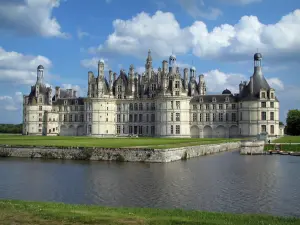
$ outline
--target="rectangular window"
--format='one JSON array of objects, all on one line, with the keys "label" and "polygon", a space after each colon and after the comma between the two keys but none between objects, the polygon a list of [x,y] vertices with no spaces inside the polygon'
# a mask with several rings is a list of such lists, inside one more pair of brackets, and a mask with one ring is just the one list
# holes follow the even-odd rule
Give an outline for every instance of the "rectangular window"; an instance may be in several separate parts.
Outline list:
[{"label": "rectangular window", "polygon": [[121,111],[121,104],[117,104],[117,111]]},{"label": "rectangular window", "polygon": [[143,134],[143,127],[141,126],[139,126],[139,134]]},{"label": "rectangular window", "polygon": [[88,133],[91,134],[92,132],[92,126],[90,125],[88,125]]},{"label": "rectangular window", "polygon": [[271,97],[273,100],[274,96],[274,93],[271,93]]},{"label": "rectangular window", "polygon": [[151,135],[155,135],[155,126],[151,126]]},{"label": "rectangular window", "polygon": [[266,102],[261,102],[261,106],[262,108],[266,108]]},{"label": "rectangular window", "polygon": [[146,103],[146,110],[149,110],[149,103]]},{"label": "rectangular window", "polygon": [[206,113],[206,122],[209,122],[210,120],[210,114],[208,113]]},{"label": "rectangular window", "polygon": [[92,115],[93,114],[89,113],[89,121],[92,121]]},{"label": "rectangular window", "polygon": [[171,113],[171,121],[173,121],[174,120],[173,115],[173,113]]},{"label": "rectangular window", "polygon": [[235,122],[236,122],[236,113],[232,113],[232,121]]},{"label": "rectangular window", "polygon": [[146,121],[147,122],[149,122],[149,114],[147,114]]},{"label": "rectangular window", "polygon": [[271,134],[274,134],[274,125],[272,125],[271,124],[270,129]]},{"label": "rectangular window", "polygon": [[194,123],[195,122],[197,121],[197,113],[193,113],[193,119],[192,117]]},{"label": "rectangular window", "polygon": [[274,108],[274,102],[270,102],[270,108]]},{"label": "rectangular window", "polygon": [[151,110],[155,110],[155,103],[151,103]]},{"label": "rectangular window", "polygon": [[202,104],[200,104],[199,108],[200,106],[200,110],[202,110]]},{"label": "rectangular window", "polygon": [[180,125],[176,125],[176,134],[180,134]]},{"label": "rectangular window", "polygon": [[261,125],[261,132],[267,132],[266,125]]},{"label": "rectangular window", "polygon": [[270,112],[270,120],[274,120],[274,112]]},{"label": "rectangular window", "polygon": [[173,125],[171,125],[170,128],[170,132],[172,135],[174,131],[173,130]]},{"label": "rectangular window", "polygon": [[73,120],[73,116],[71,115],[69,115],[69,121],[72,122]]},{"label": "rectangular window", "polygon": [[120,125],[117,125],[117,134],[120,134],[121,129]]},{"label": "rectangular window", "polygon": [[132,126],[129,126],[129,134],[132,134],[133,128],[132,130]]},{"label": "rectangular window", "polygon": [[67,122],[67,118],[66,114],[63,115],[64,121],[65,122]]},{"label": "rectangular window", "polygon": [[226,103],[226,109],[230,108],[229,107],[228,103],[227,105]]},{"label": "rectangular window", "polygon": [[197,105],[193,105],[193,110],[197,110]]},{"label": "rectangular window", "polygon": [[236,104],[232,104],[232,109],[236,109]]},{"label": "rectangular window", "polygon": [[209,104],[206,104],[206,110],[209,110]]},{"label": "rectangular window", "polygon": [[80,122],[84,122],[84,115],[82,113],[80,116]]},{"label": "rectangular window", "polygon": [[42,106],[39,106],[39,111],[42,111]]},{"label": "rectangular window", "polygon": [[151,122],[155,122],[155,114],[151,114]]},{"label": "rectangular window", "polygon": [[223,108],[223,104],[219,104],[219,109],[222,110]]},{"label": "rectangular window", "polygon": [[262,98],[266,98],[266,93],[264,92],[262,92]]},{"label": "rectangular window", "polygon": [[261,120],[266,120],[266,112],[261,112]]},{"label": "rectangular window", "polygon": [[244,113],[240,112],[240,121],[244,120],[243,119],[243,114]]},{"label": "rectangular window", "polygon": [[134,122],[137,122],[138,117],[137,114],[134,114]]},{"label": "rectangular window", "polygon": [[143,103],[139,103],[139,110],[141,110],[142,112],[143,108]]},{"label": "rectangular window", "polygon": [[136,110],[137,112],[138,108],[138,104],[136,102],[134,105],[134,110]]},{"label": "rectangular window", "polygon": [[180,113],[176,113],[176,121],[180,121]]},{"label": "rectangular window", "polygon": [[177,81],[175,83],[175,88],[180,88],[180,83],[181,82]]},{"label": "rectangular window", "polygon": [[216,121],[216,116],[214,112],[213,115],[213,121]]},{"label": "rectangular window", "polygon": [[78,122],[78,116],[79,115],[75,114],[75,122]]},{"label": "rectangular window", "polygon": [[176,109],[180,109],[180,101],[176,101]]},{"label": "rectangular window", "polygon": [[121,122],[121,115],[119,114],[117,114],[117,122]]},{"label": "rectangular window", "polygon": [[226,113],[226,121],[229,121],[229,115],[230,114]]},{"label": "rectangular window", "polygon": [[125,114],[123,114],[123,122],[126,122],[125,118]]},{"label": "rectangular window", "polygon": [[216,105],[214,103],[213,105],[213,110],[217,109],[216,108]]},{"label": "rectangular window", "polygon": [[173,101],[171,101],[171,109],[173,109]]},{"label": "rectangular window", "polygon": [[223,122],[223,113],[219,113],[219,121],[222,122]]},{"label": "rectangular window", "polygon": [[142,116],[142,114],[139,114],[139,122],[142,122],[143,121]]},{"label": "rectangular window", "polygon": [[119,92],[122,92],[122,86],[119,85],[117,88],[118,93]]},{"label": "rectangular window", "polygon": [[203,121],[202,114],[199,114],[199,119],[201,123]]},{"label": "rectangular window", "polygon": [[242,102],[241,104],[240,102],[240,108],[244,107],[243,106]]}]

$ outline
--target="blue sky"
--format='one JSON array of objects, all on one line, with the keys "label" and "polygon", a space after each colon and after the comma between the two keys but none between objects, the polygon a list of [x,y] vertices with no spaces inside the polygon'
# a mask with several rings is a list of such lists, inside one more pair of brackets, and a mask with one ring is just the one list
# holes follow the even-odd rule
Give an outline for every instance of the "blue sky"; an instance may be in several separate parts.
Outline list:
[{"label": "blue sky", "polygon": [[172,51],[176,54],[178,63],[182,68],[194,65],[197,70],[197,76],[204,73],[209,93],[218,93],[227,88],[236,93],[240,80],[249,80],[253,70],[253,55],[258,49],[263,55],[264,75],[275,90],[281,103],[280,118],[284,122],[287,111],[292,108],[299,108],[300,100],[299,79],[300,45],[300,8],[297,0],[171,0],[148,0],[144,1],[130,0],[0,0],[0,123],[20,123],[22,119],[22,96],[30,93],[30,86],[34,84],[36,77],[36,67],[41,63],[45,68],[45,82],[50,86],[72,87],[78,90],[81,96],[86,96],[87,73],[90,69],[96,73],[97,61],[104,58],[107,71],[111,68],[115,73],[124,68],[127,72],[131,63],[139,73],[143,71],[148,49],[152,50],[155,68],[161,66],[161,61],[168,58]]}]

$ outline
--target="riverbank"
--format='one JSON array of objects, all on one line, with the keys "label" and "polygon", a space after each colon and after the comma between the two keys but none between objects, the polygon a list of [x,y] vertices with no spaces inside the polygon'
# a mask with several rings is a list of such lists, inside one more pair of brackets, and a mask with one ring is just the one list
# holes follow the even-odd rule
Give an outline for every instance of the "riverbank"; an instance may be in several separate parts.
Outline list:
[{"label": "riverbank", "polygon": [[262,224],[275,225],[300,225],[300,219],[294,218],[286,218],[263,215],[218,213],[195,211],[187,211],[178,209],[174,210],[153,209],[145,208],[115,208],[94,206],[78,205],[71,205],[60,203],[51,203],[10,200],[0,200],[0,221],[4,221],[6,224],[10,224],[61,225],[65,225],[70,224],[75,225],[84,224],[127,225],[138,224],[142,225],[147,224],[160,225],[179,224],[183,225],[186,224],[191,225],[195,224],[232,225],[239,225],[243,224],[252,225]]},{"label": "riverbank", "polygon": [[214,144],[210,144],[194,146],[189,146],[177,148],[162,149],[140,148],[117,148],[77,147],[73,147],[29,146],[12,146],[4,145],[0,146],[0,157],[17,157],[51,159],[88,160],[99,161],[118,161],[122,162],[126,161],[131,162],[156,162],[160,163],[165,162],[170,162],[180,160],[184,160],[195,157],[205,155],[213,154],[221,152],[240,149],[241,142],[226,142],[228,143]]}]

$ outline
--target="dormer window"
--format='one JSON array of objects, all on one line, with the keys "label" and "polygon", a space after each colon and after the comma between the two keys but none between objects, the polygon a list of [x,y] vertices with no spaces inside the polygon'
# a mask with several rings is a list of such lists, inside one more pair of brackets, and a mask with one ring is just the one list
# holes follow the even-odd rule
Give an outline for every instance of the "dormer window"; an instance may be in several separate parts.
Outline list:
[{"label": "dormer window", "polygon": [[214,96],[212,99],[212,102],[216,102],[216,98]]},{"label": "dormer window", "polygon": [[225,100],[227,102],[229,102],[229,97],[226,97]]},{"label": "dormer window", "polygon": [[77,105],[78,104],[78,100],[75,100],[75,104]]},{"label": "dormer window", "polygon": [[122,86],[120,85],[117,86],[117,91],[120,92],[122,92]]},{"label": "dormer window", "polygon": [[266,92],[261,92],[261,98],[266,98]]},{"label": "dormer window", "polygon": [[179,88],[180,87],[180,83],[181,82],[177,81],[175,83],[175,88]]},{"label": "dormer window", "polygon": [[65,105],[67,105],[67,101],[65,99],[64,104]]},{"label": "dormer window", "polygon": [[270,94],[270,98],[273,99],[274,99],[274,93],[272,91]]},{"label": "dormer window", "polygon": [[201,98],[200,97],[199,102],[203,102],[203,98]]}]

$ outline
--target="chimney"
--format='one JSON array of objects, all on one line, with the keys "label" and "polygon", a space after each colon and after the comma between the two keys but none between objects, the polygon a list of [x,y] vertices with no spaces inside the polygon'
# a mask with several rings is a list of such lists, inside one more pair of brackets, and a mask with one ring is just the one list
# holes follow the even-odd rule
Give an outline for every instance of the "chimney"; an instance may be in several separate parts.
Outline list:
[{"label": "chimney", "polygon": [[56,99],[59,99],[60,97],[60,88],[61,87],[57,86],[55,88],[55,93]]},{"label": "chimney", "polygon": [[75,89],[73,92],[73,97],[76,98],[77,96],[77,91]]}]

